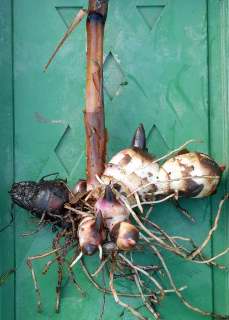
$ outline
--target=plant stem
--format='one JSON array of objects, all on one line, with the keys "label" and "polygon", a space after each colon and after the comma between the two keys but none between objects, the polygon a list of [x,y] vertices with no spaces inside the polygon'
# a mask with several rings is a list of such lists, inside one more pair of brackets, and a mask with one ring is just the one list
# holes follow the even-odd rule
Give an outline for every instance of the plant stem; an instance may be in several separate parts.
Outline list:
[{"label": "plant stem", "polygon": [[106,140],[107,142],[104,115],[103,83],[103,47],[104,29],[108,7],[107,1],[97,0],[89,0],[88,13],[86,26],[87,30],[87,64],[86,87],[86,106],[84,120],[85,120],[86,136],[87,178],[87,188],[92,189],[94,185],[98,184],[96,177],[96,175],[101,176],[104,170],[106,151]]}]

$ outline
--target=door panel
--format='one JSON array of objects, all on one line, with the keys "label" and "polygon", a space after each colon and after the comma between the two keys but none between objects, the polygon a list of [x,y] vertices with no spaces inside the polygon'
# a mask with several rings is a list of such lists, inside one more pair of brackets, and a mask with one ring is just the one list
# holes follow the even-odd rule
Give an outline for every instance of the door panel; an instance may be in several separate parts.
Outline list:
[{"label": "door panel", "polygon": [[[211,130],[220,129],[222,120],[212,114],[220,101],[220,93],[215,94],[212,84],[219,75],[209,58],[214,56],[215,52],[209,44],[209,40],[214,33],[213,25],[220,16],[213,18],[213,12],[221,12],[222,8],[210,1],[198,0],[191,1],[173,0],[168,1],[140,0],[122,2],[110,0],[108,17],[106,25],[104,59],[104,81],[106,116],[106,126],[109,132],[108,159],[116,152],[130,144],[132,134],[139,123],[144,122],[150,152],[159,156],[190,139],[204,140],[202,144],[191,145],[190,150],[212,151],[219,162],[225,161],[223,155],[226,144],[221,148],[216,146],[217,142]],[[62,177],[66,177],[72,186],[77,179],[85,176],[85,139],[83,123],[83,115],[85,88],[85,26],[83,22],[66,43],[46,73],[42,69],[74,14],[80,7],[86,7],[87,1],[70,0],[50,1],[14,1],[14,62],[15,180],[35,180],[48,173],[59,172]],[[35,294],[30,273],[26,265],[26,257],[50,250],[54,235],[48,227],[31,237],[21,237],[22,232],[35,229],[34,220],[24,210],[16,208],[16,265],[17,269],[16,284],[16,320],[29,319],[99,319],[100,310],[103,299],[102,295],[90,285],[79,267],[75,268],[77,278],[87,293],[87,297],[81,297],[70,282],[65,278],[61,313],[57,315],[54,311],[55,297],[55,288],[57,280],[56,266],[54,264],[46,276],[41,275],[42,268],[47,260],[33,262],[42,292],[43,314],[36,313]],[[217,276],[213,275],[212,270],[203,266],[185,262],[169,254],[165,254],[168,265],[178,286],[188,285],[188,289],[183,294],[195,305],[210,311],[216,305],[214,292],[217,291],[217,300],[223,300],[227,294],[223,285],[225,278],[221,278],[220,289],[217,285]],[[212,220],[212,205],[215,209],[215,197],[212,202],[208,199],[182,200],[181,204],[189,210],[197,222],[192,224],[178,213],[170,203],[157,206],[152,213],[152,218],[171,234],[191,237],[200,243],[206,236]],[[187,310],[172,294],[162,304],[159,309],[164,319],[177,320],[202,319],[202,317]],[[111,297],[106,297],[106,302],[104,319],[119,319],[122,309],[116,305]],[[88,259],[92,270],[98,265],[98,257]],[[208,256],[217,248],[217,242],[205,251]],[[221,242],[225,242],[222,223],[219,229]],[[122,281],[116,284],[120,290],[126,288],[126,283]],[[122,319],[134,319],[129,313],[125,312]],[[128,303],[139,306],[140,302],[126,299]],[[149,263],[156,263],[155,257],[148,257]],[[220,307],[226,309],[226,303]],[[135,290],[132,286],[129,290]]]},{"label": "door panel", "polygon": [[[0,160],[0,174],[1,178],[0,187],[0,230],[6,226],[11,221],[11,205],[9,199],[8,191],[13,183],[14,177],[14,152],[13,137],[14,133],[13,126],[13,97],[12,92],[13,88],[12,59],[12,20],[11,3],[7,0],[0,1],[0,48],[1,46],[0,54],[0,147],[1,151]],[[0,233],[0,245],[1,249],[0,264],[0,275],[5,273],[14,268],[15,259],[14,252],[14,226],[12,225]],[[1,287],[0,285],[0,319],[14,319],[14,275],[13,273]]]}]

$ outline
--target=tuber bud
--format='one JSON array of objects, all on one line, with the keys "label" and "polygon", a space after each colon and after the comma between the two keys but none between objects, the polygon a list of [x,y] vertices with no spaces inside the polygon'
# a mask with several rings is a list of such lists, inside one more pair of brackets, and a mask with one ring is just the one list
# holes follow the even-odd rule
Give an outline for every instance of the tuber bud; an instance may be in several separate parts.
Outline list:
[{"label": "tuber bud", "polygon": [[98,214],[96,218],[92,216],[87,216],[83,218],[79,225],[78,230],[79,245],[82,253],[86,255],[93,255],[98,249],[101,245],[105,239],[105,232],[103,227],[102,218],[100,214]]},{"label": "tuber bud", "polygon": [[129,250],[133,248],[136,244],[138,240],[139,234],[137,228],[130,223],[129,218],[129,212],[116,198],[109,185],[105,189],[105,193],[103,197],[97,200],[95,207],[97,213],[101,211],[105,225],[110,233],[111,239],[115,242],[119,249],[124,250]]}]

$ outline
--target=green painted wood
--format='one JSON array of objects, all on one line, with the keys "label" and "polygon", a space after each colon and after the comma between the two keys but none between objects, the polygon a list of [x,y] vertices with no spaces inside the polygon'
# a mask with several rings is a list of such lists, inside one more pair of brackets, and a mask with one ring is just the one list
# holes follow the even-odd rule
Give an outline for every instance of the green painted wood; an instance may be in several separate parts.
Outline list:
[{"label": "green painted wood", "polygon": [[[229,57],[229,1],[210,1],[209,6],[209,72],[210,110],[210,130],[211,152],[215,158],[223,163],[229,164],[229,103],[228,97],[229,79],[229,71],[228,67]],[[214,308],[216,312],[223,310],[225,314],[229,314],[229,282],[228,273],[223,273],[216,270],[213,275],[214,287]],[[214,238],[213,247],[213,254],[216,254],[223,250],[225,246],[229,244],[229,215],[228,217],[229,208],[228,203],[224,209],[222,219],[220,225],[222,231],[217,233]],[[229,190],[229,185],[228,166],[227,166],[220,192],[213,203],[214,211],[221,194]],[[229,266],[229,257],[228,255],[219,261]],[[224,296],[221,292],[225,292]]]},{"label": "green painted wood", "polygon": [[[14,158],[13,139],[13,84],[12,80],[13,76],[12,71],[12,5],[11,1],[4,0],[0,2],[0,67],[0,147],[1,151],[0,162],[0,174],[1,178],[0,187],[0,229],[7,225],[11,219],[10,214],[10,208],[11,206],[8,191],[13,181],[14,177],[13,158]],[[12,225],[7,229],[0,233],[0,244],[1,248],[0,265],[0,274],[4,273],[14,268],[15,261],[14,242],[14,226]],[[14,319],[14,276],[11,276],[0,288],[0,319]]]},{"label": "green painted wood", "polygon": [[[129,144],[133,133],[139,122],[144,122],[148,136],[149,151],[159,156],[191,138],[202,139],[204,143],[189,148],[211,153],[219,162],[228,163],[228,129],[226,125],[228,117],[228,71],[227,67],[228,47],[226,26],[228,22],[228,1],[183,0],[138,0],[121,2],[110,0],[106,31],[104,63],[106,122],[109,133],[108,157]],[[15,166],[16,180],[39,179],[42,175],[58,171],[62,177],[67,177],[71,186],[77,178],[85,177],[85,166],[83,114],[85,87],[85,24],[81,24],[59,53],[47,73],[43,73],[43,68],[58,40],[65,30],[73,11],[86,6],[87,0],[36,1],[14,0],[14,38]],[[50,250],[53,236],[48,227],[37,234],[26,238],[20,237],[23,232],[34,229],[35,222],[23,209],[16,209],[16,300],[15,311],[17,320],[28,319],[98,319],[103,296],[90,285],[79,267],[75,268],[77,278],[87,293],[86,298],[82,298],[69,281],[65,278],[61,313],[56,315],[54,310],[57,277],[55,265],[45,277],[40,274],[47,259],[34,263],[42,294],[43,314],[36,313],[35,296],[31,277],[26,266],[26,257]],[[183,293],[194,305],[210,310],[228,312],[228,290],[225,276],[206,267],[185,262],[168,254],[164,254],[178,287],[187,284],[189,289]],[[197,222],[194,226],[173,209],[171,203],[155,207],[152,218],[170,233],[189,236],[199,242],[205,238],[213,218],[216,204],[225,190],[224,186],[213,199],[183,200],[182,204],[191,211]],[[204,319],[185,308],[172,294],[163,303],[159,309],[164,319],[181,320]],[[228,217],[219,226],[218,235],[205,254],[216,253],[228,244]],[[119,319],[122,309],[116,305],[111,297],[106,297],[106,303],[104,319]],[[119,281],[116,288],[136,290],[124,281]],[[98,265],[97,257],[87,259],[92,270]],[[155,258],[146,253],[136,259],[144,260],[146,255],[150,263],[156,263]],[[7,141],[12,141],[12,130],[8,129]],[[121,319],[134,319],[126,311]],[[5,313],[4,319],[13,319],[13,315]],[[127,299],[129,303],[139,306],[139,302]],[[9,242],[8,252],[12,252],[13,245]],[[1,295],[1,302],[5,301],[7,296]],[[12,167],[12,161],[3,160]],[[11,179],[13,170],[6,176]]]}]

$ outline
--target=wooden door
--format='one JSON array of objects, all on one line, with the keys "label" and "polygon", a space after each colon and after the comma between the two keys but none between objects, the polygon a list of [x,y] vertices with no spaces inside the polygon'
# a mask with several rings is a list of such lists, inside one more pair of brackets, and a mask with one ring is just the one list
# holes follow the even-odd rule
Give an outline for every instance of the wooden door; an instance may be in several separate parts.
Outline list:
[{"label": "wooden door", "polygon": [[[191,145],[190,149],[210,153],[221,163],[228,164],[228,1],[200,0],[187,1],[179,0],[138,0],[124,1],[110,0],[105,34],[104,81],[106,116],[106,125],[109,133],[108,158],[121,149],[129,145],[135,128],[141,121],[145,125],[149,150],[157,156],[161,155],[190,139],[204,140],[202,144]],[[14,176],[15,180],[36,180],[48,173],[58,172],[73,185],[76,180],[85,176],[85,139],[83,123],[83,114],[85,90],[85,23],[81,24],[68,40],[46,73],[43,72],[43,67],[78,9],[87,6],[87,0],[29,0],[15,0],[11,6],[6,0],[2,5],[5,16],[1,18],[4,33],[11,41],[3,39],[5,50],[2,54],[8,62],[13,51],[13,59],[2,80],[6,87],[8,103],[1,97],[5,108],[1,111],[4,119],[1,130],[5,133],[2,149],[8,140],[9,149],[2,158],[1,169],[6,182],[3,188],[2,209],[4,213],[4,222],[9,219],[9,199],[6,193]],[[24,210],[17,208],[15,226],[1,234],[3,269],[15,265],[17,275],[1,291],[1,311],[3,318],[11,320],[15,314],[17,320],[28,319],[98,319],[103,297],[87,280],[78,266],[75,270],[77,278],[87,293],[83,299],[70,282],[65,279],[62,301],[61,313],[57,315],[54,310],[57,275],[55,264],[46,276],[40,275],[46,260],[34,263],[42,293],[43,314],[36,313],[35,296],[31,276],[26,265],[26,257],[49,250],[54,236],[48,227],[31,237],[23,238],[21,233],[33,229],[34,221]],[[191,303],[204,309],[228,313],[228,293],[226,289],[226,275],[203,266],[185,262],[167,253],[166,259],[178,286],[188,285],[184,295]],[[151,217],[171,234],[191,237],[199,243],[205,238],[215,213],[216,203],[224,192],[225,178],[220,192],[211,199],[182,200],[181,204],[188,209],[196,220],[196,224],[192,224],[178,213],[170,203],[157,206]],[[175,320],[203,319],[188,310],[171,294],[159,308],[164,319]],[[218,234],[206,252],[209,256],[228,246],[228,217],[224,216],[219,226]],[[134,319],[127,311],[122,316],[122,309],[116,305],[111,297],[106,297],[104,319]],[[94,257],[89,260],[93,270],[98,263],[98,259]],[[125,280],[116,284],[119,289],[126,288]],[[127,299],[129,303],[139,307],[140,302]],[[148,263],[155,263],[152,257]],[[14,291],[15,299],[10,298]],[[229,262],[226,257],[222,262]]]}]

